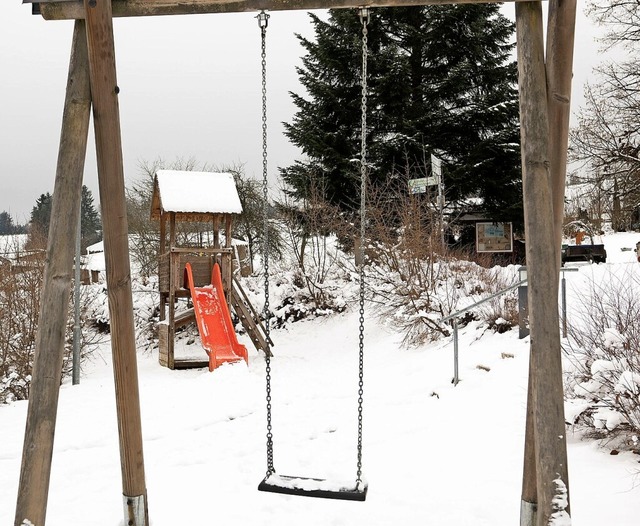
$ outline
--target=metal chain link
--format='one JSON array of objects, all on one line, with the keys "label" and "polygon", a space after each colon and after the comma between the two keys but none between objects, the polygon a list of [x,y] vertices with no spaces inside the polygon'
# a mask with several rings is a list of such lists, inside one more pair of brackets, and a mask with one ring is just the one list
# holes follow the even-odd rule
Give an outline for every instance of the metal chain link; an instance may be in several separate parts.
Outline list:
[{"label": "metal chain link", "polygon": [[[265,301],[263,311],[264,323],[267,346],[270,339],[270,315],[269,292],[269,261],[268,252],[269,248],[268,207],[268,172],[267,127],[267,73],[266,50],[266,36],[269,14],[262,10],[257,17],[261,33],[261,62],[262,84],[262,154],[263,176],[263,237],[262,242]],[[272,423],[271,372],[270,360],[271,356],[270,348],[265,349],[266,377],[267,428],[266,440],[267,450],[267,467],[266,476],[268,477],[275,473],[274,463]]]},{"label": "metal chain link", "polygon": [[362,60],[361,83],[362,90],[361,99],[361,164],[360,169],[361,173],[360,204],[360,228],[359,281],[359,368],[358,401],[358,426],[356,490],[362,483],[362,460],[363,446],[362,442],[363,428],[364,343],[364,319],[365,285],[364,259],[365,255],[366,215],[367,158],[367,147],[366,143],[367,133],[367,93],[368,25],[370,17],[370,10],[363,6],[359,11],[359,15],[362,26]]}]

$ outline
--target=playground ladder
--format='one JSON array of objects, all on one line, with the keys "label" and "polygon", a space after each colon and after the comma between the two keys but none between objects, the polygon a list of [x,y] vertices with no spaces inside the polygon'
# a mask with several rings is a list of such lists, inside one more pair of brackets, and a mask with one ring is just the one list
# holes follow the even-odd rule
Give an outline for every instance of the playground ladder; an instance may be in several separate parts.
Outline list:
[{"label": "playground ladder", "polygon": [[273,344],[272,340],[266,336],[266,332],[264,327],[260,321],[260,318],[237,280],[234,276],[229,296],[230,303],[244,328],[251,339],[256,349],[261,350],[270,356],[272,356],[270,349]]}]

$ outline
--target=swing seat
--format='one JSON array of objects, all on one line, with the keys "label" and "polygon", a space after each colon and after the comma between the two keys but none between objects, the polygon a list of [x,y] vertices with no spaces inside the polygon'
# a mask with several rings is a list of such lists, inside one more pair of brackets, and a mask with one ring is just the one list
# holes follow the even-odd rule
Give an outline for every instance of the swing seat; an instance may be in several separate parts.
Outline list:
[{"label": "swing seat", "polygon": [[259,491],[299,496],[355,501],[365,501],[368,487],[367,483],[349,485],[332,483],[323,479],[298,477],[273,474],[265,478],[258,486]]}]

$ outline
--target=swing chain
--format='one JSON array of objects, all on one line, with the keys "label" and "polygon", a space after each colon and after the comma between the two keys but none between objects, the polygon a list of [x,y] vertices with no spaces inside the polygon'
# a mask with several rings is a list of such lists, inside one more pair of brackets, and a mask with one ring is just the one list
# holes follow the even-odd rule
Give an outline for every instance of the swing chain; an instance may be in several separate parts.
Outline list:
[{"label": "swing chain", "polygon": [[[262,84],[261,88],[262,102],[262,140],[263,194],[263,237],[262,242],[265,302],[263,312],[266,339],[267,345],[270,340],[270,327],[269,280],[268,235],[269,231],[268,224],[268,176],[267,121],[267,74],[266,51],[266,33],[269,16],[265,11],[261,11],[257,16],[259,27],[261,31],[261,62]],[[271,353],[269,347],[265,351],[266,375],[267,428],[266,440],[267,444],[267,469],[266,476],[268,477],[275,473],[273,458],[272,408],[271,385],[271,367],[270,363]]]},{"label": "swing chain", "polygon": [[361,181],[360,196],[360,225],[359,270],[359,373],[358,396],[358,428],[357,451],[357,465],[356,488],[360,487],[362,483],[362,456],[363,446],[362,442],[363,428],[364,341],[364,328],[365,278],[364,266],[365,260],[365,238],[367,169],[367,147],[366,143],[367,131],[367,93],[368,25],[370,18],[370,10],[362,6],[359,10],[359,16],[362,27],[362,60],[361,83],[362,90],[361,101],[361,154],[360,177]]}]

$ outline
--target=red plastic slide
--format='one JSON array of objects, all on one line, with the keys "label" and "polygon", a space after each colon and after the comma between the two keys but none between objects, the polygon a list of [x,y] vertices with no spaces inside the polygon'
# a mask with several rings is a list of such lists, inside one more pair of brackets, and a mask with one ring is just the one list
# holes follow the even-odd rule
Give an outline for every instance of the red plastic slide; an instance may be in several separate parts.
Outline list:
[{"label": "red plastic slide", "polygon": [[248,355],[246,347],[239,343],[231,320],[230,314],[223,290],[219,264],[215,264],[212,273],[212,284],[204,287],[195,287],[191,266],[188,262],[185,267],[185,272],[193,303],[195,315],[202,343],[209,357],[209,370],[212,371],[223,363],[228,362],[234,362],[244,359],[248,364]]}]

